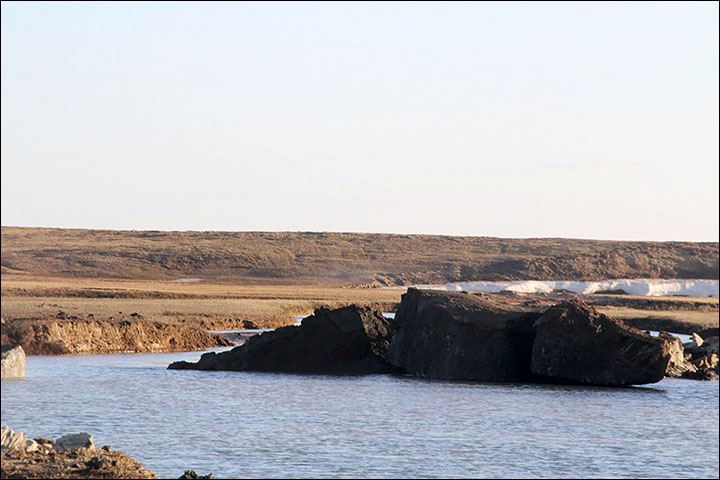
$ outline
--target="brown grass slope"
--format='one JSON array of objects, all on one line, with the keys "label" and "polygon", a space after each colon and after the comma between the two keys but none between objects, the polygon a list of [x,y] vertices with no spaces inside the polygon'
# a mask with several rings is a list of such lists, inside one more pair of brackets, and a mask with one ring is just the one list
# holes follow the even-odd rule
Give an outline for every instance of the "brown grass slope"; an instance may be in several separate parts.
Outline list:
[{"label": "brown grass slope", "polygon": [[642,242],[563,239],[504,239],[500,238],[348,233],[276,232],[193,232],[125,231],[2,227],[1,265],[3,273],[21,273],[44,276],[161,279],[196,277],[210,280],[255,283],[284,281],[321,284],[344,284],[375,283],[383,285],[405,285],[413,283],[433,283],[472,280],[558,279],[589,280],[612,278],[719,278],[718,242]]}]

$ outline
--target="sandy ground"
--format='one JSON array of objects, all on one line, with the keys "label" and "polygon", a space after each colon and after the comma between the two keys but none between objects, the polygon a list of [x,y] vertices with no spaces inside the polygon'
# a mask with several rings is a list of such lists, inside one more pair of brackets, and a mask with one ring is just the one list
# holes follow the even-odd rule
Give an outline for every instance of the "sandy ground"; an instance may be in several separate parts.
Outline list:
[{"label": "sandy ground", "polygon": [[151,320],[191,322],[211,328],[243,328],[243,321],[249,320],[259,328],[272,328],[292,323],[292,315],[311,314],[315,308],[326,305],[337,307],[354,303],[392,310],[400,300],[402,291],[394,290],[286,285],[237,285],[200,282],[190,283],[88,279],[46,279],[17,277],[2,275],[2,316],[6,319],[54,319],[61,312],[84,319],[90,313],[95,318],[108,318],[137,313]]}]

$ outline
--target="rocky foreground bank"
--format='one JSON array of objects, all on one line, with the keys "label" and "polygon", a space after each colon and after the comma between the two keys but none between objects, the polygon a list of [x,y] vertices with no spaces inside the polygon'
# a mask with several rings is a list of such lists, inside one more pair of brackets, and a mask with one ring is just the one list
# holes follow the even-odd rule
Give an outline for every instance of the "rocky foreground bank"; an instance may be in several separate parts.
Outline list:
[{"label": "rocky foreground bank", "polygon": [[718,378],[717,336],[699,340],[695,346],[678,344],[670,335],[655,337],[601,313],[579,300],[565,301],[540,311],[532,301],[520,309],[496,296],[419,290],[411,288],[404,296],[394,320],[385,319],[379,312],[353,306],[335,310],[319,309],[299,326],[286,327],[254,337],[229,352],[204,354],[198,363],[174,362],[168,369],[181,369],[348,374],[404,373],[428,378],[485,382],[539,382],[618,386],[656,383],[666,376],[706,379]]},{"label": "rocky foreground bank", "polygon": [[124,454],[113,450],[109,445],[100,449],[96,449],[91,435],[84,433],[64,436],[54,441],[42,438],[34,439],[25,438],[22,433],[16,432],[3,425],[2,430],[2,442],[0,478],[76,478],[153,479],[157,477],[154,473],[135,460]]},{"label": "rocky foreground bank", "polygon": [[[65,435],[53,441],[45,438],[30,439],[6,426],[2,426],[1,439],[1,459],[0,478],[7,479],[73,478],[80,479],[156,479],[157,475],[132,458],[107,446],[97,449],[92,435],[85,432]],[[178,479],[214,479],[213,474],[199,475],[194,470],[188,470]]]}]

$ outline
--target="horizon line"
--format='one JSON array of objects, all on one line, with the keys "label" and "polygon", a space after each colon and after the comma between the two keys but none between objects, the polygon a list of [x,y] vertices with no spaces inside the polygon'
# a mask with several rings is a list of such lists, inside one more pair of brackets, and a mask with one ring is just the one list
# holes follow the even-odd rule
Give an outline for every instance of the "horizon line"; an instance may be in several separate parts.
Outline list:
[{"label": "horizon line", "polygon": [[60,230],[110,231],[115,232],[152,232],[175,233],[208,233],[212,232],[233,233],[289,233],[312,234],[323,234],[327,233],[344,234],[388,235],[401,236],[427,236],[442,237],[507,239],[518,240],[547,240],[560,239],[564,240],[626,242],[649,243],[720,243],[720,240],[646,240],[575,237],[547,236],[532,236],[522,237],[508,236],[504,237],[489,235],[449,234],[427,233],[352,231],[315,230],[242,230],[220,229],[147,229],[111,228],[69,227],[10,225],[0,225],[1,228]]}]

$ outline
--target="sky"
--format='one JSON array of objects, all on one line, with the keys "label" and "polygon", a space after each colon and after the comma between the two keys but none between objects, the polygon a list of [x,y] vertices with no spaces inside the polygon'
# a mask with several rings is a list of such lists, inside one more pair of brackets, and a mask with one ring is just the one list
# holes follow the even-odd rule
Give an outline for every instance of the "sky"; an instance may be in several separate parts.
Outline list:
[{"label": "sky", "polygon": [[719,38],[717,2],[565,3],[60,3],[2,2],[1,52],[1,225],[110,229],[381,232],[516,237],[556,237],[631,240],[719,241]]}]

